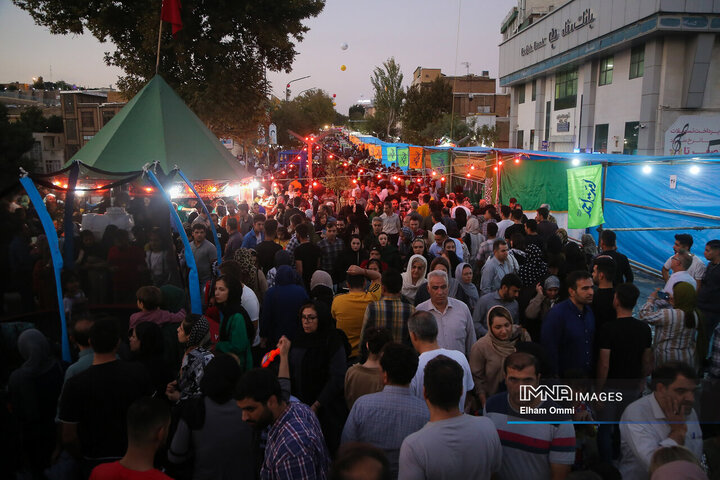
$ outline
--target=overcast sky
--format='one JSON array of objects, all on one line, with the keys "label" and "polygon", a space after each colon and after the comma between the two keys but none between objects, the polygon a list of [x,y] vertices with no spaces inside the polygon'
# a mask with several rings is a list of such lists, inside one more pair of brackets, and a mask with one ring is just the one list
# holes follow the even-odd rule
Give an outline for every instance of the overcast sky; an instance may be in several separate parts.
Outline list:
[{"label": "overcast sky", "polygon": [[[372,97],[371,77],[373,69],[389,57],[394,57],[401,66],[407,86],[416,67],[439,68],[447,75],[467,73],[464,62],[470,62],[469,72],[479,74],[483,70],[489,70],[492,77],[497,77],[501,21],[517,0],[376,0],[328,0],[319,16],[306,22],[310,30],[297,48],[298,52],[290,74],[270,72],[268,77],[272,84],[274,94],[283,99],[285,83],[295,78],[311,74],[311,78],[292,83],[293,96],[308,88],[321,88],[331,95],[336,93],[337,111],[347,115],[349,107],[359,99]],[[35,25],[31,17],[8,0],[0,0],[0,83],[16,81],[29,82],[36,76],[94,87],[107,87],[114,84],[121,70],[104,64],[104,53],[112,48],[112,44],[102,44],[89,34],[78,36],[51,35],[46,28]],[[345,41],[350,47],[344,51],[339,46]],[[342,65],[348,66],[344,73],[339,69]],[[458,17],[460,34],[458,43]]]}]

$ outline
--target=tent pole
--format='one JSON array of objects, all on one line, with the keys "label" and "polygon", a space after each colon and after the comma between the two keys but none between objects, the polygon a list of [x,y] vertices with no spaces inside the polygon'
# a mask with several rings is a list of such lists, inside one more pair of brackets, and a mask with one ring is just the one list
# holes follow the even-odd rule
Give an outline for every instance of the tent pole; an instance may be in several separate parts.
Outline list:
[{"label": "tent pole", "polygon": [[35,208],[44,230],[47,237],[53,265],[55,279],[61,330],[61,339],[62,356],[63,360],[69,363],[71,359],[66,321],[64,308],[62,287],[61,280],[61,273],[63,266],[63,259],[59,247],[59,242],[56,230],[52,220],[38,191],[30,177],[25,172],[20,180],[27,193],[30,200]]},{"label": "tent pole", "polygon": [[69,269],[74,268],[74,231],[73,218],[75,199],[75,193],[79,172],[79,164],[76,160],[71,167],[68,180],[68,187],[66,190],[64,218],[64,246],[63,244],[65,266]]},{"label": "tent pole", "polygon": [[163,22],[162,17],[162,11],[161,13],[161,17],[159,27],[158,39],[157,50],[156,59],[155,74],[157,75],[159,72],[160,55],[161,39]]},{"label": "tent pole", "polygon": [[177,212],[173,207],[170,197],[152,170],[146,167],[145,172],[152,183],[163,196],[168,205],[171,215],[174,224],[184,245],[184,251],[185,263],[190,269],[188,281],[188,287],[190,295],[191,305],[191,313],[198,314],[202,314],[202,303],[198,272],[197,267],[187,235]]}]

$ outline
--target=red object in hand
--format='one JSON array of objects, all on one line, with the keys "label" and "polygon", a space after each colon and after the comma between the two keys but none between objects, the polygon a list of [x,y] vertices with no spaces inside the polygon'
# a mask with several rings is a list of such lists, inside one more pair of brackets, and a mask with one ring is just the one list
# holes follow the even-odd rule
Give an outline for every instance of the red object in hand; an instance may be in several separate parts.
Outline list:
[{"label": "red object in hand", "polygon": [[262,368],[267,368],[274,360],[280,353],[280,348],[275,348],[277,349],[272,350],[265,354],[262,360],[261,364]]}]

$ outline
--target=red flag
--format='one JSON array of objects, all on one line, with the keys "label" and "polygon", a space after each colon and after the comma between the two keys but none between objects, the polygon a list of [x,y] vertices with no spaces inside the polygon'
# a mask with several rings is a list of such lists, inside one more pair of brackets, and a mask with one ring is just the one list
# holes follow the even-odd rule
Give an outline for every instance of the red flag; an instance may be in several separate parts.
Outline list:
[{"label": "red flag", "polygon": [[179,0],[163,0],[162,3],[161,16],[161,20],[172,24],[172,33],[174,37],[183,27],[180,11],[181,5]]}]

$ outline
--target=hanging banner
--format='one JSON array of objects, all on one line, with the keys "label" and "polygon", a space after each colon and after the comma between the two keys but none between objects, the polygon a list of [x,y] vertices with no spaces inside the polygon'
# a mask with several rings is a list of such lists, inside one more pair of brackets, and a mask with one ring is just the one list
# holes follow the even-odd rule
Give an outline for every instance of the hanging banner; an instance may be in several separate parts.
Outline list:
[{"label": "hanging banner", "polygon": [[393,146],[394,147],[387,147],[387,162],[391,164],[397,162],[397,147]]},{"label": "hanging banner", "polygon": [[409,159],[409,151],[408,147],[397,147],[397,166],[404,170],[408,169]]},{"label": "hanging banner", "polygon": [[423,168],[423,151],[422,147],[409,147],[409,160],[408,164],[409,168],[414,169],[419,169]]},{"label": "hanging banner", "polygon": [[599,225],[604,223],[602,208],[602,197],[601,193],[602,183],[602,165],[596,165],[567,169],[568,186],[568,229],[583,229]]},{"label": "hanging banner", "polygon": [[450,173],[449,169],[448,160],[448,151],[442,151],[440,152],[435,152],[430,155],[431,159],[431,163],[432,169],[436,171],[440,174],[444,174],[445,175]]}]

